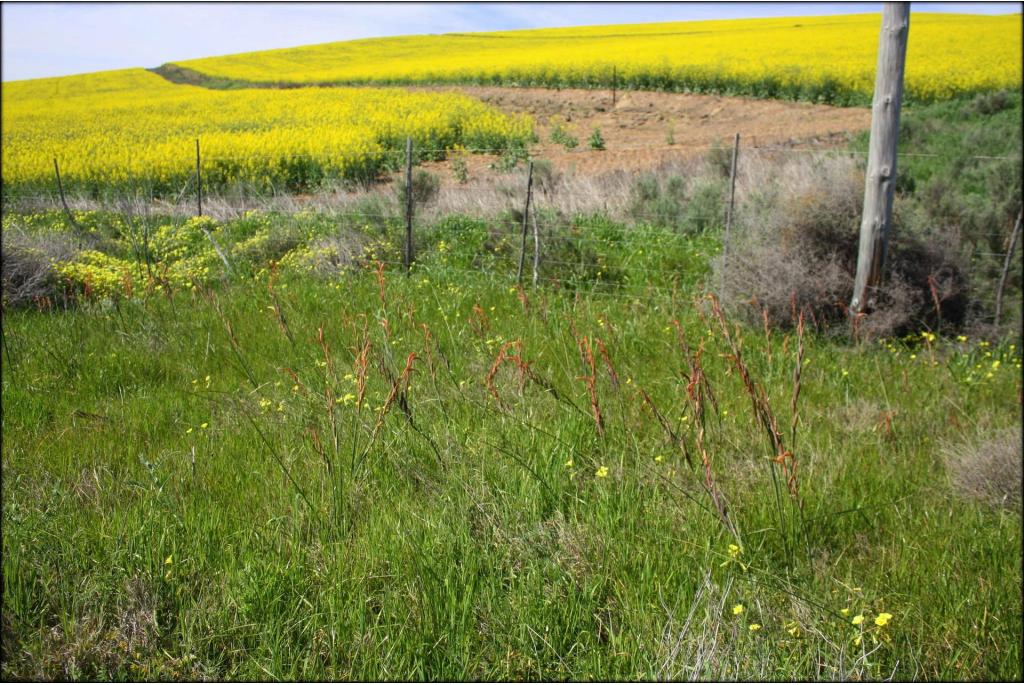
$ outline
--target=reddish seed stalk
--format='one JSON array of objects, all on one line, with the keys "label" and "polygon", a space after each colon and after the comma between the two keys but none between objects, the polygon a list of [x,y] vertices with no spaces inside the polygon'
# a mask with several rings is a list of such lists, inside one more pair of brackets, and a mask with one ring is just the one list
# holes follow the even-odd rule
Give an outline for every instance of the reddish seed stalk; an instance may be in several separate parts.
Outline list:
[{"label": "reddish seed stalk", "polygon": [[616,391],[620,389],[619,379],[605,345],[599,338],[595,338],[595,342],[598,347],[600,355],[607,369],[613,386]]},{"label": "reddish seed stalk", "polygon": [[764,429],[774,452],[772,461],[782,467],[785,476],[788,490],[795,499],[799,500],[795,458],[792,452],[785,447],[776,417],[772,411],[763,386],[754,383],[743,361],[740,347],[730,332],[728,324],[716,298],[710,294],[711,310],[731,351],[730,358],[741,379],[751,401],[753,413]]},{"label": "reddish seed stalk", "polygon": [[384,404],[379,411],[377,421],[373,430],[373,434],[371,438],[371,444],[375,441],[379,431],[383,424],[384,418],[391,408],[396,399],[400,396],[404,396],[407,391],[413,368],[413,364],[417,357],[416,352],[411,352],[407,358],[405,367],[400,377],[393,382],[391,390]]},{"label": "reddish seed stalk", "polygon": [[318,327],[317,336],[317,341],[321,347],[328,370],[332,378],[336,378],[332,359],[330,354],[329,347],[325,339],[323,325]]},{"label": "reddish seed stalk", "polygon": [[366,383],[368,374],[370,349],[371,347],[369,337],[364,323],[364,327],[362,335],[362,341],[359,347],[355,351],[354,367],[357,383],[357,409],[361,410],[364,402],[366,390]]},{"label": "reddish seed stalk", "polygon": [[579,380],[583,380],[587,388],[591,404],[591,408],[595,421],[599,436],[604,437],[605,433],[605,429],[603,417],[598,401],[598,396],[596,386],[596,363],[592,351],[590,339],[585,336],[577,339],[577,345],[583,359],[585,368],[589,370],[590,374],[579,377]]}]

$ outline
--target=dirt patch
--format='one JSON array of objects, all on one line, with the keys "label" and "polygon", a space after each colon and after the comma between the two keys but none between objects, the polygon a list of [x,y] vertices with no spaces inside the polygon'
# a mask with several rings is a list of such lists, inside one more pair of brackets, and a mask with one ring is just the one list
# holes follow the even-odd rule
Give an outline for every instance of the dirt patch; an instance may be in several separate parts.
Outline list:
[{"label": "dirt patch", "polygon": [[[796,102],[720,96],[638,91],[619,91],[613,104],[611,91],[600,90],[454,86],[409,87],[414,91],[462,92],[510,113],[533,116],[540,141],[529,150],[536,157],[550,160],[557,170],[589,175],[615,170],[636,171],[654,168],[669,160],[702,155],[712,146],[731,147],[734,134],[741,133],[741,150],[762,147],[802,147],[829,148],[845,144],[853,134],[870,128],[871,110],[866,108],[845,108]],[[578,147],[570,151],[550,140],[551,129],[557,124],[580,141]],[[493,156],[475,156],[469,163],[470,173],[486,173]],[[590,150],[587,142],[594,128],[600,128],[606,150]],[[437,170],[449,169],[450,163],[427,165]]]}]

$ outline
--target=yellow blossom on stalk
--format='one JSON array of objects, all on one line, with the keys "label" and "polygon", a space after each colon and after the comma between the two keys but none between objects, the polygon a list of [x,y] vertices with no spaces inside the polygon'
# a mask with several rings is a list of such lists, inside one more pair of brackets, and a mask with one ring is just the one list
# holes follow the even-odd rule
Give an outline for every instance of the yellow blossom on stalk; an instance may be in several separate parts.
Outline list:
[{"label": "yellow blossom on stalk", "polygon": [[749,624],[748,628],[751,632],[755,632],[761,629],[761,625],[757,623],[753,623]]},{"label": "yellow blossom on stalk", "polygon": [[608,476],[609,472],[608,467],[601,465],[597,470],[595,474],[597,478],[604,478]]},{"label": "yellow blossom on stalk", "polygon": [[858,625],[862,624],[864,620],[864,616],[862,614],[858,614],[852,619],[851,623],[854,625]]},{"label": "yellow blossom on stalk", "polygon": [[967,337],[963,335],[958,335],[956,339],[958,342],[965,343],[969,340],[968,339]]},{"label": "yellow blossom on stalk", "polygon": [[664,461],[664,456],[659,454],[654,458],[655,462],[660,463]]},{"label": "yellow blossom on stalk", "polygon": [[570,458],[570,459],[566,461],[564,465],[567,469],[573,467],[574,463],[573,459]]},{"label": "yellow blossom on stalk", "polygon": [[744,611],[744,606],[741,604],[737,604],[732,607],[732,611],[733,615],[741,615]]},{"label": "yellow blossom on stalk", "polygon": [[847,616],[849,612],[849,608],[844,608],[840,610],[841,615],[846,616]]},{"label": "yellow blossom on stalk", "polygon": [[887,625],[889,621],[893,618],[892,614],[886,612],[882,612],[876,617],[874,621],[875,625],[881,627]]},{"label": "yellow blossom on stalk", "polygon": [[935,334],[927,331],[922,331],[921,335],[924,340],[928,342],[933,342],[935,339]]}]

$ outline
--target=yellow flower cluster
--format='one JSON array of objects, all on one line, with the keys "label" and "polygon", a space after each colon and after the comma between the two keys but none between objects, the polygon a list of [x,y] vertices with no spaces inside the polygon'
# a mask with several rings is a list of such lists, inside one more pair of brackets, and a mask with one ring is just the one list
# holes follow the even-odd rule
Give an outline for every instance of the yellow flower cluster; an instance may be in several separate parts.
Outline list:
[{"label": "yellow flower cluster", "polygon": [[265,188],[306,189],[330,178],[370,179],[404,155],[405,138],[410,135],[423,155],[461,145],[471,148],[501,148],[522,143],[532,135],[533,123],[529,118],[507,116],[473,98],[457,94],[413,93],[397,89],[339,88],[215,90],[173,83],[145,70],[133,69],[2,84],[2,158],[5,186],[24,183],[53,186],[53,158],[58,158],[64,184],[101,190],[112,185],[149,187],[178,193],[195,170],[195,138],[200,138],[204,186],[222,187],[244,182]]},{"label": "yellow flower cluster", "polygon": [[[610,84],[613,77],[621,87],[726,92],[840,102],[866,102],[873,90],[880,26],[879,14],[856,15],[684,22],[399,37],[352,41],[184,61],[176,64],[209,76],[252,82],[363,83],[463,82],[585,87]],[[911,18],[906,74],[906,97],[921,100],[944,99],[960,93],[1021,85],[1021,46],[1020,15],[991,16],[915,13]]]}]

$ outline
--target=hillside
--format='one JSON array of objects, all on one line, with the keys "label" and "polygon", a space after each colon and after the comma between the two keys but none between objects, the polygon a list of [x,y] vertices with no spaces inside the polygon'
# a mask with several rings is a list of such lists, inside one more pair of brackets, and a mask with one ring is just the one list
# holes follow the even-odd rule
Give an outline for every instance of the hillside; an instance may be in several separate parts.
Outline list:
[{"label": "hillside", "polygon": [[[580,87],[610,86],[614,82],[624,88],[741,94],[849,104],[869,102],[873,83],[879,25],[877,14],[644,24],[367,39],[182,61],[173,63],[231,86],[231,81],[269,84],[462,83]],[[931,100],[995,88],[1017,87],[1021,81],[1021,46],[1020,15],[990,16],[916,13],[912,16],[906,80],[908,100]]]}]

